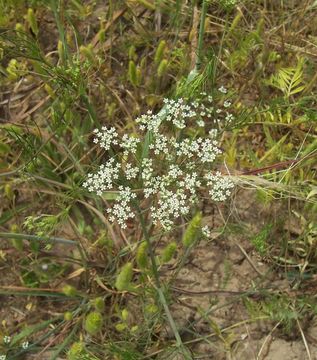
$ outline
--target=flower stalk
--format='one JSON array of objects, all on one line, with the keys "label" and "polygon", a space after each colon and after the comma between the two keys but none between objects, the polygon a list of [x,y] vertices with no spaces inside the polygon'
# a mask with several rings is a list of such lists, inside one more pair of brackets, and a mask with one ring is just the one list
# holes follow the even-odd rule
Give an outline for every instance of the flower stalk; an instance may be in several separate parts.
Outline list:
[{"label": "flower stalk", "polygon": [[144,238],[148,246],[149,256],[150,256],[151,266],[154,278],[157,294],[158,292],[159,299],[163,307],[169,323],[173,332],[174,336],[176,340],[176,345],[182,352],[186,359],[191,359],[187,349],[185,347],[180,336],[177,326],[169,309],[162,287],[160,279],[157,265],[154,252],[152,245],[151,238],[150,234],[145,224],[145,221],[142,213],[138,205],[136,205]]}]

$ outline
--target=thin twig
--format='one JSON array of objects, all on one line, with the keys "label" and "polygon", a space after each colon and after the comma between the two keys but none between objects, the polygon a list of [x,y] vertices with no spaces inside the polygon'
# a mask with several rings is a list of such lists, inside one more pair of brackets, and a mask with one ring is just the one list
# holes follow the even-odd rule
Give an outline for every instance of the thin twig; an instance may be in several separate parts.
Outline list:
[{"label": "thin twig", "polygon": [[184,346],[176,325],[168,306],[161,284],[159,276],[158,268],[156,262],[155,256],[152,245],[150,236],[146,227],[144,219],[142,213],[137,205],[136,205],[139,215],[141,225],[144,237],[147,243],[153,272],[156,288],[158,293],[161,304],[162,304],[170,325],[175,337],[177,347],[181,349],[184,353],[185,359],[190,359],[187,354],[188,352]]},{"label": "thin twig", "polygon": [[296,319],[297,324],[304,344],[307,354],[309,360],[312,360],[311,354],[309,348],[307,341],[299,321],[300,320]]},{"label": "thin twig", "polygon": [[273,333],[280,324],[282,322],[278,322],[273,328],[263,342],[259,351],[256,357],[256,360],[260,360],[260,357],[263,351],[265,346],[272,337],[272,335]]}]

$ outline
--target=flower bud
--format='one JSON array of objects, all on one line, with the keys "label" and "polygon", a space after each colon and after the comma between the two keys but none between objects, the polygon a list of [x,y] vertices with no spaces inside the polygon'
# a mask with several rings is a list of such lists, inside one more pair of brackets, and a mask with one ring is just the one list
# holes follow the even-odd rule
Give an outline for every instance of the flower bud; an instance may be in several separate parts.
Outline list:
[{"label": "flower bud", "polygon": [[4,191],[5,195],[7,198],[7,199],[12,200],[14,196],[14,193],[12,187],[10,183],[6,183],[4,187]]},{"label": "flower bud", "polygon": [[77,289],[70,285],[65,285],[62,289],[62,291],[66,296],[73,297],[77,295],[78,295]]},{"label": "flower bud", "polygon": [[95,61],[95,55],[94,53],[91,45],[85,46],[81,45],[79,51],[80,49],[80,53],[88,60],[92,63],[96,62]]},{"label": "flower bud", "polygon": [[131,45],[129,49],[128,56],[129,56],[129,60],[131,60],[135,61],[137,58],[136,49],[134,45]]},{"label": "flower bud", "polygon": [[15,30],[19,32],[23,32],[24,30],[24,28],[22,24],[20,23],[16,23],[15,28]]},{"label": "flower bud", "polygon": [[162,263],[166,263],[170,261],[173,257],[177,249],[177,245],[176,242],[173,242],[169,244],[164,248],[162,253],[161,258]]},{"label": "flower bud", "polygon": [[11,59],[8,64],[6,70],[8,74],[8,78],[11,80],[16,80],[19,76],[19,65],[17,60],[15,59]]},{"label": "flower bud", "polygon": [[157,48],[155,53],[154,60],[155,64],[158,65],[160,64],[163,58],[165,47],[166,49],[166,42],[165,40],[161,40]]},{"label": "flower bud", "polygon": [[64,46],[62,42],[62,41],[59,40],[58,43],[57,47],[59,58],[63,63],[65,56]]},{"label": "flower bud", "polygon": [[121,317],[123,321],[127,321],[129,314],[128,310],[127,309],[123,309],[121,313]]},{"label": "flower bud", "polygon": [[127,324],[125,323],[117,323],[115,326],[115,327],[118,332],[122,332],[127,328]]},{"label": "flower bud", "polygon": [[65,321],[69,321],[73,319],[73,314],[70,312],[68,311],[64,313],[64,319]]},{"label": "flower bud", "polygon": [[124,265],[117,277],[115,285],[118,291],[125,291],[129,289],[130,287],[131,282],[133,274],[133,272],[132,263],[128,262],[128,263]]},{"label": "flower bud", "polygon": [[33,10],[32,8],[29,8],[27,12],[26,19],[29,24],[30,27],[33,33],[37,36],[39,32],[37,21]]},{"label": "flower bud", "polygon": [[95,308],[98,311],[102,313],[105,309],[105,305],[104,300],[102,297],[98,297],[92,300],[92,304]]},{"label": "flower bud", "polygon": [[201,229],[202,216],[200,212],[198,212],[189,223],[186,229],[182,240],[183,244],[186,248],[190,247],[196,240],[199,233]]},{"label": "flower bud", "polygon": [[92,312],[88,314],[85,320],[84,327],[87,332],[91,335],[95,335],[97,333],[101,330],[103,324],[103,320],[102,315],[98,312]]},{"label": "flower bud", "polygon": [[97,36],[98,36],[98,40],[101,42],[105,42],[106,37],[105,33],[106,35],[105,29],[101,28],[98,33]]},{"label": "flower bud", "polygon": [[157,71],[157,75],[158,77],[162,77],[167,72],[168,66],[168,61],[165,59],[163,59],[160,63],[158,68]]},{"label": "flower bud", "polygon": [[68,360],[78,360],[84,349],[84,344],[81,342],[74,342],[68,352],[67,357]]},{"label": "flower bud", "polygon": [[45,90],[53,100],[54,98],[55,100],[56,96],[53,89],[52,88],[49,84],[45,84],[44,87]]},{"label": "flower bud", "polygon": [[138,82],[138,78],[136,65],[135,64],[133,60],[130,60],[129,63],[128,76],[130,81],[132,85],[137,86]]},{"label": "flower bud", "polygon": [[142,269],[146,268],[148,260],[148,256],[147,252],[148,246],[146,242],[144,241],[139,245],[136,256],[136,260],[139,267]]}]

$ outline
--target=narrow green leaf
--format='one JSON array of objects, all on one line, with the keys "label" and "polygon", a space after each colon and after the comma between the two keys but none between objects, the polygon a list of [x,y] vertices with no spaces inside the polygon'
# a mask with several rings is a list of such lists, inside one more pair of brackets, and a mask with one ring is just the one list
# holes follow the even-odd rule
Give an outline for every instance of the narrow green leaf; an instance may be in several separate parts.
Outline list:
[{"label": "narrow green leaf", "polygon": [[34,333],[46,328],[52,323],[58,320],[61,317],[59,317],[45,321],[33,326],[29,326],[19,332],[19,334],[15,335],[12,340],[11,342],[11,346],[13,346],[18,343],[25,338],[27,338]]},{"label": "narrow green leaf", "polygon": [[291,95],[298,93],[304,90],[305,89],[305,85],[304,85],[302,86],[301,86],[291,91],[290,94]]}]

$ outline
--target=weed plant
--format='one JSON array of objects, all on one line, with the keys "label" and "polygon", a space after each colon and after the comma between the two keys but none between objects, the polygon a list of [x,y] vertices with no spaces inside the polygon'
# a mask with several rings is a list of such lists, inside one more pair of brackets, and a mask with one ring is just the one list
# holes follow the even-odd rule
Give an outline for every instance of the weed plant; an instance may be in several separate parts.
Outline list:
[{"label": "weed plant", "polygon": [[[317,203],[316,160],[317,156],[316,119],[316,30],[314,16],[317,9],[315,1],[169,1],[136,0],[128,1],[0,0],[0,184],[2,192],[0,218],[0,266],[4,278],[0,281],[0,359],[48,358],[53,359],[184,359],[217,358],[210,350],[202,354],[196,345],[203,344],[234,358],[240,330],[249,323],[267,322],[271,332],[288,340],[302,341],[308,358],[313,360],[312,345],[306,331],[317,315],[314,297],[316,286]],[[219,257],[223,272],[219,286],[197,291],[193,288],[179,289],[178,284],[188,266],[199,267],[194,260],[213,247],[231,250],[231,239],[255,272],[237,291],[230,288],[235,268],[227,257]],[[230,306],[239,306],[248,317],[238,321],[234,313],[224,325],[217,321],[216,312]],[[177,306],[191,309],[196,314],[183,325],[177,315]],[[185,301],[187,296],[209,297],[208,306]],[[246,214],[238,209],[255,198]],[[267,272],[260,272],[258,264],[266,264]],[[202,320],[205,326],[202,331],[198,326]]]}]

